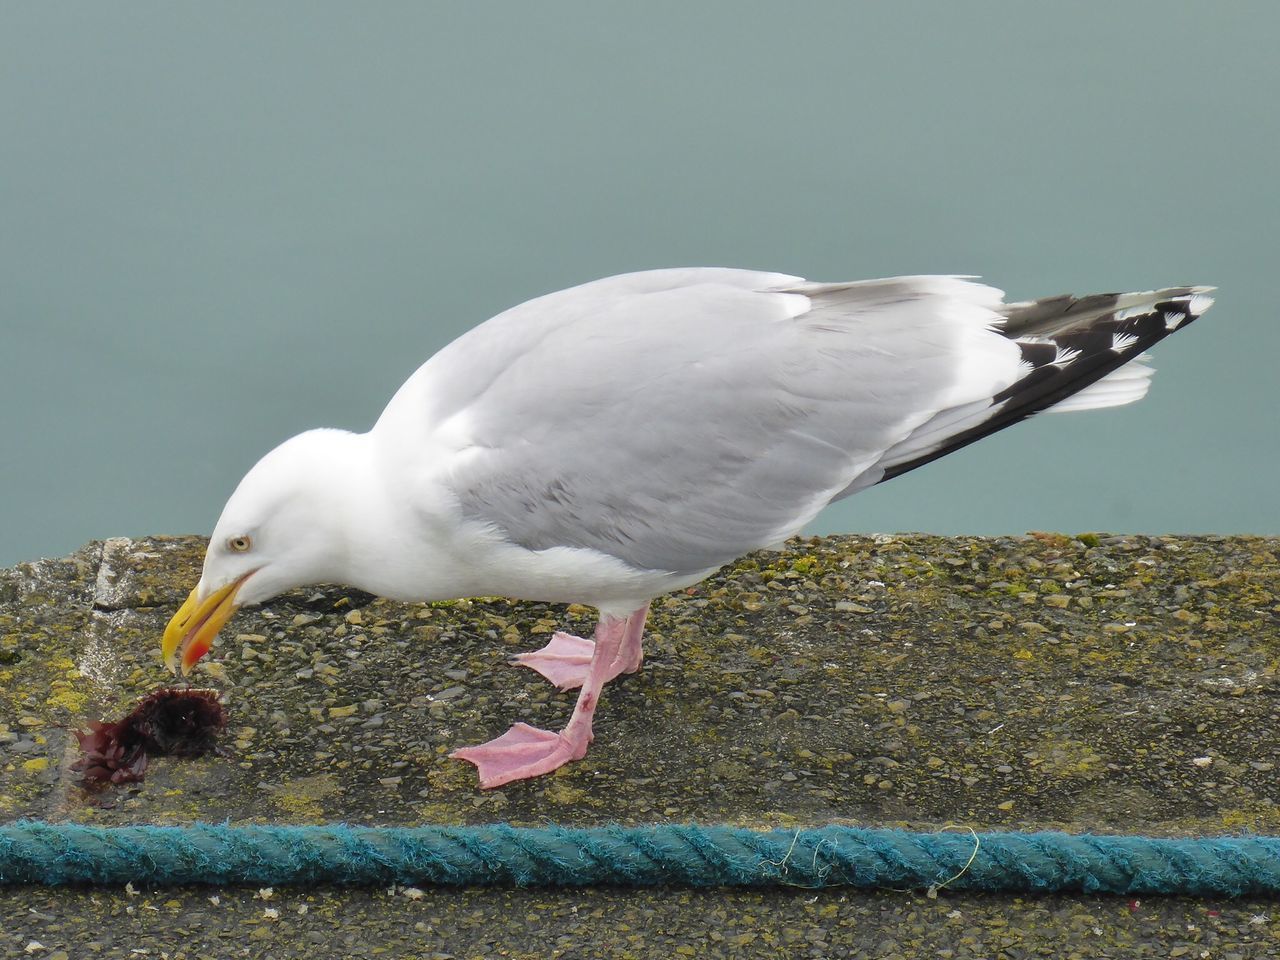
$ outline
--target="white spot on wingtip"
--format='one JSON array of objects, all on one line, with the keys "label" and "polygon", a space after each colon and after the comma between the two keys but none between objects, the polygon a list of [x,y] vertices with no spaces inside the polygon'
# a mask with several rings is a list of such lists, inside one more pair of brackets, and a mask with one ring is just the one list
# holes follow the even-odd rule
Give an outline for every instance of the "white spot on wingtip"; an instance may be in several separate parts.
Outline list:
[{"label": "white spot on wingtip", "polygon": [[1138,337],[1125,333],[1114,333],[1112,337],[1111,350],[1118,353],[1123,352],[1135,345],[1138,341]]},{"label": "white spot on wingtip", "polygon": [[1180,311],[1164,311],[1163,316],[1166,330],[1171,331],[1175,330],[1187,320],[1187,314]]},{"label": "white spot on wingtip", "polygon": [[1190,298],[1187,304],[1187,308],[1192,317],[1197,317],[1204,313],[1215,303],[1213,298],[1202,293],[1197,293]]},{"label": "white spot on wingtip", "polygon": [[1058,346],[1056,355],[1053,361],[1053,365],[1064,367],[1070,364],[1080,356],[1080,349]]}]

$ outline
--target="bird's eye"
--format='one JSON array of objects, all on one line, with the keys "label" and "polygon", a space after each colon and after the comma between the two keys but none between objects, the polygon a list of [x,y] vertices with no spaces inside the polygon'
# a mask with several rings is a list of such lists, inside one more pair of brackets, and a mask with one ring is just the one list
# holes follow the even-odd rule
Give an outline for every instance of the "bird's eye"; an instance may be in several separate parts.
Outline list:
[{"label": "bird's eye", "polygon": [[228,549],[233,552],[247,552],[252,547],[252,542],[250,536],[241,536],[231,537],[227,542]]}]

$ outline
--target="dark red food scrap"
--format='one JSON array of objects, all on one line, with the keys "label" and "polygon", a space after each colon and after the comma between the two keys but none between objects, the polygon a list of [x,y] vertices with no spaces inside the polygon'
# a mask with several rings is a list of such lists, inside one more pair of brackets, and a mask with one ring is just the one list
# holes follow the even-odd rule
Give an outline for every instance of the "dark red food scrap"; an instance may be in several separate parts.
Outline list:
[{"label": "dark red food scrap", "polygon": [[86,783],[97,785],[109,783],[120,784],[140,781],[144,778],[149,755],[168,755],[184,757],[198,757],[216,748],[217,736],[226,728],[227,716],[217,691],[201,689],[170,689],[157,690],[141,699],[130,713],[115,723],[91,722],[89,732],[74,731],[84,754],[73,764],[73,769],[82,770]]}]

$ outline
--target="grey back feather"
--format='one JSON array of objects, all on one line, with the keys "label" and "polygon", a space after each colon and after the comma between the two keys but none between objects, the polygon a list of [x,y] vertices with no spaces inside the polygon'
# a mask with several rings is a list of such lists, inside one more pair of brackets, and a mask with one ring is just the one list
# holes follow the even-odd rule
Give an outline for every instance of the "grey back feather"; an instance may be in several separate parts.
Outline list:
[{"label": "grey back feather", "polygon": [[883,454],[945,405],[940,398],[954,392],[961,346],[946,308],[957,301],[976,311],[980,328],[1000,292],[951,278],[906,278],[850,284],[814,285],[779,275],[691,270],[613,278],[526,303],[473,330],[429,361],[392,402],[379,425],[411,417],[437,424],[451,417],[470,442],[450,473],[450,487],[465,517],[490,524],[511,540],[533,550],[570,545],[600,551],[641,569],[689,573],[706,570],[794,533]]}]

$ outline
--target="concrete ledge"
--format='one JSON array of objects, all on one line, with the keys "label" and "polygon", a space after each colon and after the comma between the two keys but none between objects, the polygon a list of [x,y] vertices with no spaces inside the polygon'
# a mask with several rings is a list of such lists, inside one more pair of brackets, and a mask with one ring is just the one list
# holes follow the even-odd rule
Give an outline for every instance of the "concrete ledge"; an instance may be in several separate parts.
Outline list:
[{"label": "concrete ledge", "polygon": [[[1280,728],[1280,539],[1033,535],[1019,538],[845,537],[793,542],[786,553],[753,555],[688,593],[655,602],[644,671],[607,689],[589,757],[545,779],[482,793],[470,766],[444,758],[449,748],[495,735],[516,719],[556,727],[573,700],[505,659],[560,625],[590,629],[588,610],[494,600],[428,606],[396,604],[329,587],[293,595],[230,622],[201,682],[223,688],[231,710],[230,760],[157,761],[140,787],[94,796],[76,786],[72,727],[113,712],[168,679],[157,657],[161,627],[198,575],[202,539],[114,540],[0,573],[0,820],[35,817],[96,823],[279,822],[584,824],[681,820],[778,827],[838,821],[931,828],[946,824],[1175,834],[1280,831],[1275,749]],[[69,934],[105,936],[98,957],[164,947],[171,956],[224,956],[235,941],[252,956],[285,956],[341,929],[358,943],[387,945],[388,955],[671,956],[683,945],[712,956],[948,955],[993,956],[1006,943],[1028,955],[1159,956],[1188,943],[1187,956],[1269,956],[1280,951],[1270,904],[1064,900],[1017,903],[971,896],[638,892],[429,892],[421,899],[378,893],[279,891],[265,904],[248,891],[140,896],[31,890],[5,898],[0,955],[25,949],[26,938],[81,956]]]}]

